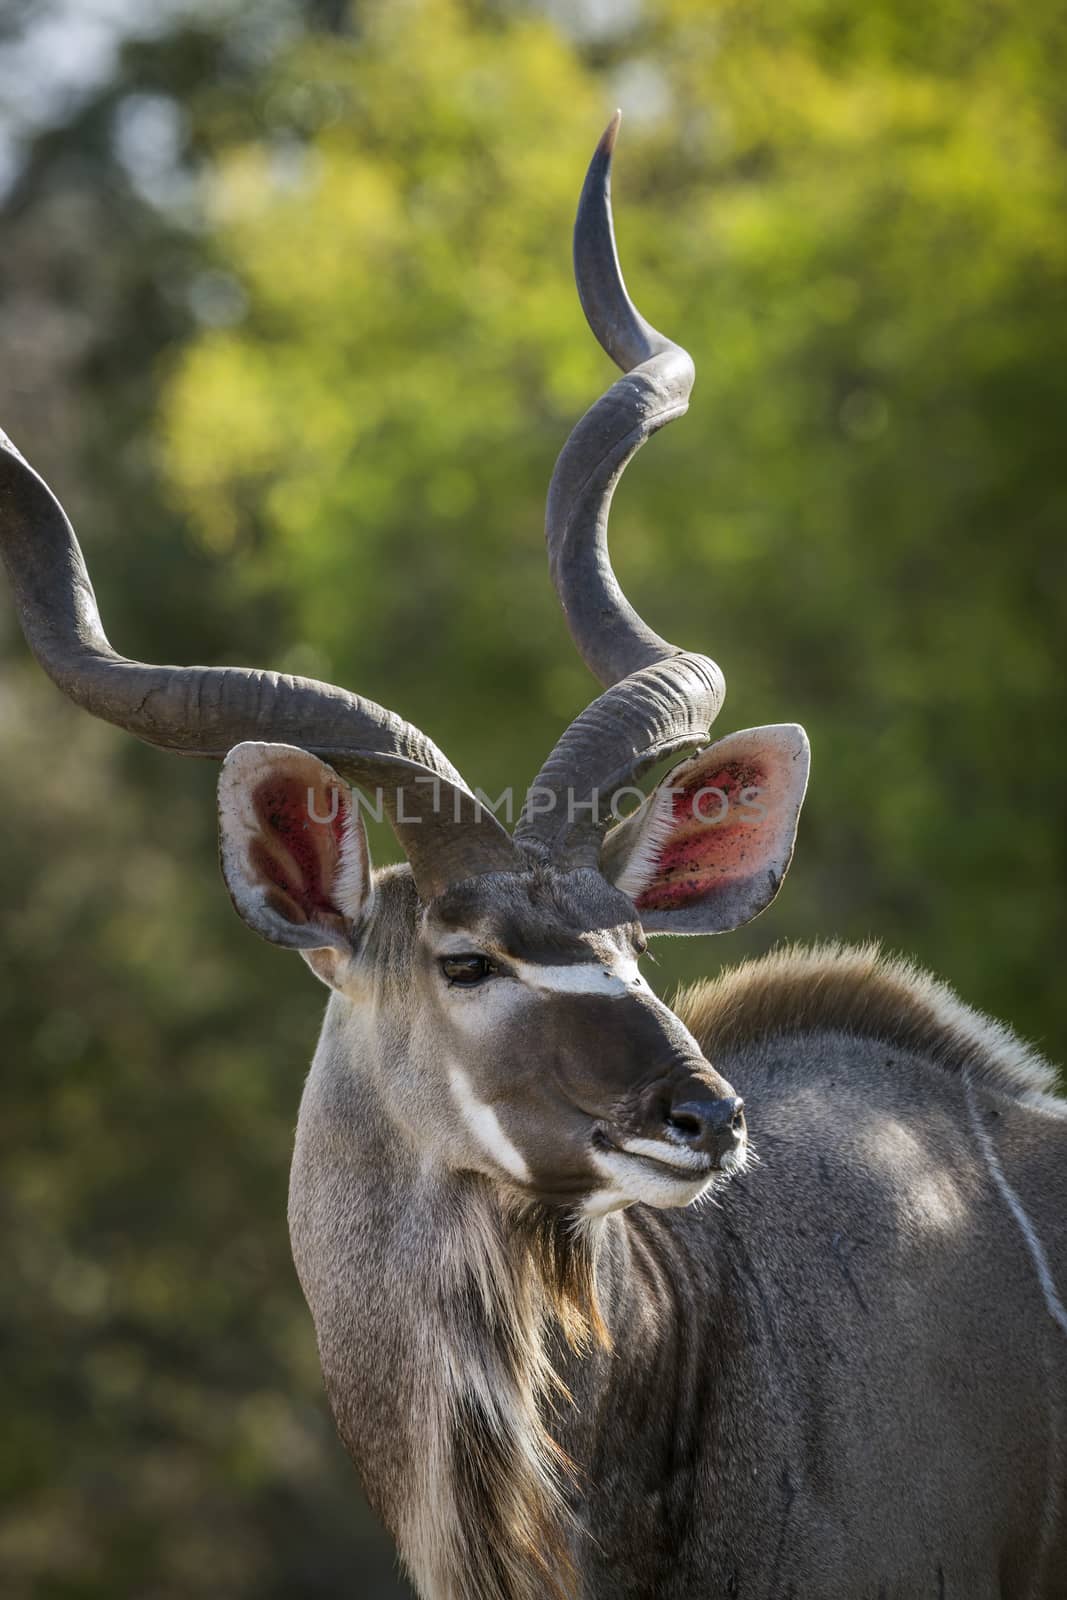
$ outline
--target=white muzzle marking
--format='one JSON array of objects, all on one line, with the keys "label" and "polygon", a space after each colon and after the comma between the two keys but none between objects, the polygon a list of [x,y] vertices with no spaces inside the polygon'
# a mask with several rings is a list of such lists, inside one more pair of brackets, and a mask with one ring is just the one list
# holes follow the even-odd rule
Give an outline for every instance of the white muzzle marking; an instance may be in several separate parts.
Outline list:
[{"label": "white muzzle marking", "polygon": [[678,1170],[682,1164],[673,1162],[673,1157],[679,1153],[674,1146],[655,1141],[633,1141],[657,1149],[655,1157],[642,1152],[618,1150],[596,1150],[592,1152],[593,1165],[605,1182],[605,1187],[589,1196],[583,1205],[583,1214],[588,1217],[604,1215],[609,1211],[640,1202],[660,1208],[677,1208],[689,1205],[708,1188],[715,1176],[709,1162],[699,1169]]}]

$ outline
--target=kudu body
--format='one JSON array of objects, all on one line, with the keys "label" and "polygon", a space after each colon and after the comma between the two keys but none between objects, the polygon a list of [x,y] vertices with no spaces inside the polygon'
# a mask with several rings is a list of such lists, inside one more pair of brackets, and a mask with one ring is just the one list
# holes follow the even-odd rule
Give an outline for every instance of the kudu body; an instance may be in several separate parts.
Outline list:
[{"label": "kudu body", "polygon": [[[333,994],[300,1111],[289,1204],[292,1241],[339,1430],[423,1600],[914,1600],[1061,1600],[1067,1593],[1067,1241],[1067,1114],[1039,1057],[922,974],[863,950],[790,953],[744,967],[683,997],[674,1013],[651,993],[637,966],[648,934],[716,932],[748,920],[771,901],[787,867],[807,774],[807,741],[795,726],[749,730],[706,745],[723,693],[718,667],[653,635],[620,594],[606,551],[607,508],[624,464],[651,433],[685,409],[693,372],[688,356],[641,320],[622,286],[610,223],[611,125],[591,164],[575,230],[578,285],[591,326],[625,374],[575,428],[553,475],[547,520],[551,568],[576,644],[606,690],[565,733],[538,776],[516,834],[509,837],[425,736],[384,709],[329,685],[247,670],[153,668],[118,657],[106,639],[74,534],[47,489],[12,449],[2,453],[0,531],[25,633],[44,668],[79,703],[162,747],[225,758],[219,791],[223,872],[239,913],[264,937],[299,950]],[[351,783],[381,796],[408,863],[373,873]],[[686,756],[626,821],[613,822],[611,798],[663,756]],[[756,1128],[762,1166],[751,1167],[741,1095]]]}]

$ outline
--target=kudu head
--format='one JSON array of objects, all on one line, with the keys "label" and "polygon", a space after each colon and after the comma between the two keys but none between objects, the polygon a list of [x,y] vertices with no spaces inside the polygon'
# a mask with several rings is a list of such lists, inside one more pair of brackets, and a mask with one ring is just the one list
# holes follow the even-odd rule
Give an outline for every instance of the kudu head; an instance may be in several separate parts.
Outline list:
[{"label": "kudu head", "polygon": [[[481,805],[447,758],[417,729],[376,704],[324,683],[249,669],[154,667],[120,657],[106,640],[81,552],[65,515],[45,485],[9,444],[0,454],[3,551],[28,642],[49,675],[80,705],[164,749],[219,758],[222,871],[240,916],[269,941],[297,949],[335,993],[327,1029],[350,1082],[372,1092],[390,1128],[424,1161],[487,1175],[510,1194],[595,1214],[637,1201],[682,1206],[745,1158],[742,1105],[676,1016],[652,993],[637,967],[648,935],[719,932],[751,920],[773,899],[789,862],[809,764],[804,732],[792,724],[744,731],[706,745],[725,690],[716,664],[660,639],[623,597],[608,559],[606,519],[623,468],[649,435],[686,410],[694,370],[688,354],[654,330],[631,304],[617,263],[610,204],[610,168],[618,117],[598,145],[581,196],[575,231],[575,268],[581,302],[597,339],[625,373],[577,424],[556,465],[548,496],[547,535],[551,573],[577,649],[605,689],[564,733],[536,778],[513,836]],[[358,793],[382,803],[408,864],[372,873]],[[645,798],[633,788],[638,776],[669,756],[685,757]],[[627,791],[640,802],[622,819],[618,799]]]}]

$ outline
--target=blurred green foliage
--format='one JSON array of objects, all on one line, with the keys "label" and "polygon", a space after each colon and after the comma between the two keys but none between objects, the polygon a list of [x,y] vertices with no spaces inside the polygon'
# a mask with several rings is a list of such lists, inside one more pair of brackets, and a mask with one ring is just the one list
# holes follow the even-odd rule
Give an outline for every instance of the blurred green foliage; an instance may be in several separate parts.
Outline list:
[{"label": "blurred green foliage", "polygon": [[[153,659],[249,661],[335,678],[422,725],[489,792],[526,784],[560,729],[593,696],[549,589],[539,534],[545,485],[568,427],[613,375],[583,323],[569,275],[569,224],[586,159],[616,100],[627,114],[617,159],[616,216],[628,282],[647,316],[693,350],[699,377],[689,417],[656,439],[629,471],[612,522],[622,582],[657,629],[722,661],[730,688],[722,728],[795,718],[812,734],[814,778],[790,881],[768,916],[717,947],[693,940],[657,949],[662,987],[786,938],[882,936],[1061,1056],[1067,1036],[1055,961],[1064,941],[1063,634],[1067,305],[1067,36],[1060,7],[830,0],[656,0],[613,8],[460,0],[256,6],[232,0],[127,41],[106,81],[36,134],[7,203],[0,291],[3,420],[74,513],[118,647]],[[28,662],[7,613],[0,692],[4,816],[1,1160],[6,1292],[0,1300],[0,1580],[5,1597],[386,1596],[402,1592],[325,1416],[309,1324],[288,1261],[283,1197],[291,1127],[322,998],[300,963],[257,943],[234,921],[214,868],[212,770],[145,751],[68,709]]]}]

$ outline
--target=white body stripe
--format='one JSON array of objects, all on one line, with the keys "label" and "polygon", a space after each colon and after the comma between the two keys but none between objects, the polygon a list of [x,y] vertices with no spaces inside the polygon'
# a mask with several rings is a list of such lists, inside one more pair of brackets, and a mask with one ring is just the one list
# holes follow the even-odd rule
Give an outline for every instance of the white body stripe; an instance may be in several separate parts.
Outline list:
[{"label": "white body stripe", "polygon": [[450,1083],[457,1103],[469,1128],[485,1151],[501,1169],[522,1182],[531,1182],[531,1174],[522,1155],[506,1134],[495,1111],[475,1094],[468,1075],[460,1066],[452,1065],[449,1074]]},{"label": "white body stripe", "polygon": [[1049,1313],[1067,1336],[1067,1310],[1058,1292],[1045,1249],[1020,1199],[1005,1175],[990,1133],[981,1120],[969,1072],[963,1072],[966,1103],[970,1121],[976,1140],[995,1183],[1022,1234],[1043,1292]]},{"label": "white body stripe", "polygon": [[[970,1123],[983,1158],[998,1190],[1021,1232],[1040,1284],[1050,1316],[1067,1336],[1067,1310],[1059,1294],[1045,1249],[1019,1197],[1005,1174],[989,1130],[982,1122],[969,1071],[963,1070],[964,1093]],[[1035,1598],[1043,1591],[1049,1556],[1058,1523],[1062,1473],[1062,1421],[1055,1394],[1056,1384],[1047,1348],[1043,1357],[1049,1389],[1049,1452],[1047,1485],[1042,1517],[1042,1541],[1031,1593]]]}]

